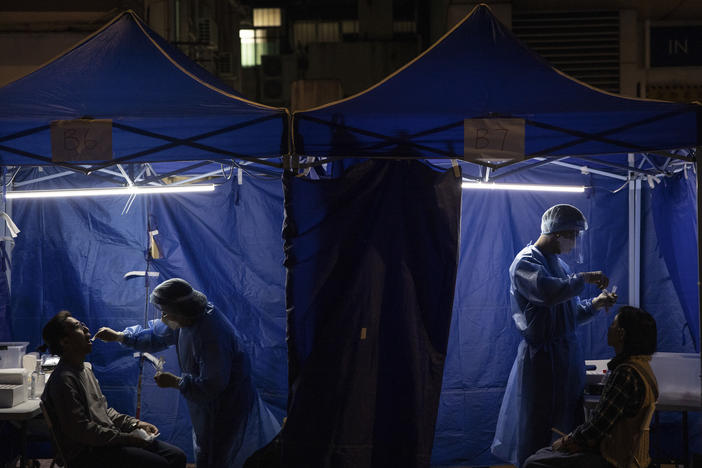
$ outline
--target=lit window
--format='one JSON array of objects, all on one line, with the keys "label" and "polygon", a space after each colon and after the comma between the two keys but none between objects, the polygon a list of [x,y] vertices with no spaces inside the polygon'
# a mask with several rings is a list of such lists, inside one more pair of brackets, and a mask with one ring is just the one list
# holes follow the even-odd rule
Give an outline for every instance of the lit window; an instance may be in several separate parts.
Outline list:
[{"label": "lit window", "polygon": [[255,39],[257,55],[257,65],[260,65],[261,62],[260,55],[274,55],[279,54],[279,47],[278,34],[276,30],[256,29]]},{"label": "lit window", "polygon": [[243,29],[238,31],[241,45],[241,63],[242,67],[250,67],[256,65],[256,50],[254,34],[254,30],[250,29]]},{"label": "lit window", "polygon": [[358,21],[350,20],[341,22],[326,22],[298,21],[294,23],[293,28],[294,42],[296,46],[303,46],[311,43],[330,42],[340,42],[342,34],[358,34]]},{"label": "lit window", "polygon": [[359,34],[359,24],[358,20],[345,20],[341,22],[342,34],[346,35],[349,34]]},{"label": "lit window", "polygon": [[339,33],[339,22],[322,22],[318,24],[317,32],[318,34],[318,42],[337,42],[340,40]]},{"label": "lit window", "polygon": [[307,21],[296,21],[293,26],[294,41],[297,46],[303,46],[317,41],[316,32],[316,23]]},{"label": "lit window", "polygon": [[281,8],[253,8],[253,27],[279,27],[282,25],[281,14]]},{"label": "lit window", "polygon": [[393,33],[416,33],[416,25],[415,21],[393,21]]},{"label": "lit window", "polygon": [[239,34],[241,46],[241,63],[242,67],[251,67],[261,64],[261,55],[274,55],[279,53],[279,43],[276,30],[258,29],[240,29]]}]

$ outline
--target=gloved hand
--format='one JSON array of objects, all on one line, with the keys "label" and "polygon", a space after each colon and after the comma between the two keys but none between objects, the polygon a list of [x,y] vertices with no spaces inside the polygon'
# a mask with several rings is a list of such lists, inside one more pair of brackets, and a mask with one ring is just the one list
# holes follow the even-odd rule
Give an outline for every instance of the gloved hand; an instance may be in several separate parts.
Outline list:
[{"label": "gloved hand", "polygon": [[169,372],[157,372],[154,377],[154,379],[157,385],[162,388],[178,388],[181,378]]},{"label": "gloved hand", "polygon": [[599,309],[604,308],[607,310],[614,305],[617,301],[618,297],[616,293],[609,292],[605,290],[600,293],[597,297],[592,300],[592,305],[595,309]]},{"label": "gloved hand", "polygon": [[100,339],[105,342],[112,342],[116,341],[122,343],[124,335],[122,332],[118,332],[108,327],[102,327],[95,333],[94,338]]},{"label": "gloved hand", "polygon": [[609,278],[601,271],[593,271],[589,272],[583,272],[578,274],[583,277],[584,281],[591,284],[595,284],[600,289],[604,289],[608,286],[609,282]]}]

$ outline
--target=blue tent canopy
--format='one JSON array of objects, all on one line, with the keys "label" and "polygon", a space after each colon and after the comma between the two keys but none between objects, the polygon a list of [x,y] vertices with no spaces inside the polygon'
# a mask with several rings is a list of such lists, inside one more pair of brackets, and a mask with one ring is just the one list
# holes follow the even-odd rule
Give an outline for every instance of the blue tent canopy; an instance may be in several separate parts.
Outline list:
[{"label": "blue tent canopy", "polygon": [[[524,162],[462,164],[465,179],[533,184],[567,184],[588,186],[584,195],[464,191],[462,208],[460,254],[452,319],[432,456],[433,465],[484,465],[498,463],[489,450],[506,381],[520,335],[513,325],[509,310],[507,267],[518,250],[537,237],[540,214],[552,204],[567,202],[582,208],[593,225],[587,269],[604,269],[619,286],[622,304],[635,297],[636,303],[654,313],[660,325],[660,351],[699,352],[697,274],[697,260],[689,254],[695,243],[694,176],[686,172],[695,154],[684,150],[700,145],[700,105],[627,98],[594,89],[557,71],[523,44],[482,4],[422,55],[368,90],[343,100],[293,114],[293,152],[306,157],[303,166],[333,161],[324,175],[333,177],[348,170],[351,159],[392,158],[424,160],[446,168],[450,159],[464,160],[464,120],[515,118],[525,120]],[[588,359],[612,357],[603,339],[611,318],[605,314],[578,333]],[[632,256],[641,261],[641,267],[632,267]],[[633,278],[641,281],[640,292]]]},{"label": "blue tent canopy", "polygon": [[113,160],[96,164],[91,169],[108,166],[116,163],[239,159],[279,165],[280,155],[287,152],[287,110],[252,103],[224,85],[151,30],[132,11],[127,11],[57,58],[30,74],[0,89],[0,165],[52,164],[49,128],[52,121],[86,118],[112,120],[113,140]]},{"label": "blue tent canopy", "polygon": [[[646,176],[642,152],[661,151],[689,162],[695,159],[673,150],[699,145],[698,106],[623,98],[591,89],[559,73],[520,43],[482,6],[415,61],[364,93],[334,104],[294,114],[294,147],[297,155],[338,158],[437,158],[442,163],[462,158],[464,118],[515,117],[526,119],[526,161],[490,174],[511,182],[584,184],[591,188],[582,196],[462,193],[460,255],[451,328],[433,454],[433,463],[494,463],[489,451],[497,411],[518,336],[507,315],[506,268],[515,252],[537,232],[536,218],[548,205],[566,200],[582,207],[591,221],[599,224],[593,246],[592,267],[607,269],[619,281],[626,281],[627,191],[619,191],[631,171]],[[253,358],[255,378],[264,397],[282,419],[286,407],[284,270],[281,237],[283,193],[278,181],[250,177],[242,183],[224,169],[225,181],[213,197],[140,200],[128,211],[126,197],[108,204],[84,201],[16,202],[13,216],[23,231],[13,254],[13,297],[7,321],[7,338],[39,340],[40,325],[59,307],[86,310],[91,328],[108,322],[124,326],[144,318],[143,283],[123,280],[124,271],[146,269],[149,225],[156,222],[165,256],[151,265],[164,275],[191,278],[220,305],[230,304],[230,314]],[[51,165],[50,121],[85,117],[113,119],[114,163],[153,163],[162,176],[173,170],[201,176],[210,160],[252,160],[254,165],[276,161],[288,151],[287,111],[249,102],[216,81],[128,12],[41,69],[0,89],[0,165]],[[668,160],[648,154],[649,175],[666,174],[662,184],[643,187],[642,304],[667,314],[661,344],[665,351],[695,351],[696,260],[674,246],[694,244],[694,185],[681,167],[674,174]],[[132,411],[136,364],[130,353],[105,346],[93,356],[111,402]],[[189,431],[180,424],[186,416],[156,389],[144,389],[145,418],[164,425],[164,435],[186,447]],[[28,169],[13,180],[33,188],[84,187],[85,181],[56,176],[68,171]],[[608,356],[601,337],[607,325],[604,320],[582,333],[589,358]],[[120,180],[107,172],[106,162],[70,168]],[[464,175],[486,178],[482,167],[465,164]],[[88,293],[81,296],[55,279],[73,280]],[[622,160],[621,152],[636,152],[636,168]],[[605,169],[617,177],[599,177],[593,168]],[[156,175],[132,180],[156,182]],[[626,285],[620,282],[621,298],[626,296]],[[577,160],[555,160],[577,154]],[[586,161],[590,173],[578,170]],[[679,208],[670,214],[669,203]]]},{"label": "blue tent canopy", "polygon": [[697,115],[701,106],[621,97],[592,88],[559,72],[519,41],[512,32],[497,20],[486,5],[480,5],[433,46],[407,65],[369,89],[346,99],[316,108],[294,113],[294,149],[298,155],[322,157],[384,157],[461,159],[463,155],[464,118],[516,118],[525,120],[525,156],[593,155],[668,150],[699,145]]},{"label": "blue tent canopy", "polygon": [[[0,88],[0,161],[4,184],[11,190],[102,188],[117,185],[160,185],[173,182],[169,176],[180,175],[180,183],[205,179],[219,186],[215,193],[200,197],[109,197],[98,200],[78,199],[39,200],[35,203],[3,199],[3,210],[10,213],[22,230],[12,249],[12,295],[8,298],[7,276],[0,274],[0,318],[2,339],[27,338],[33,351],[40,342],[41,326],[60,309],[70,309],[95,331],[102,323],[120,329],[156,316],[144,299],[158,281],[123,279],[128,271],[160,272],[160,279],[181,276],[196,284],[232,320],[253,363],[253,379],[264,399],[281,419],[287,395],[284,325],[282,246],[279,232],[282,221],[282,194],[279,180],[281,155],[287,152],[288,111],[250,102],[228,88],[147,27],[133,12],[125,12],[77,45],[29,75]],[[54,120],[111,119],[113,160],[103,162],[89,161],[58,163],[52,160],[50,125]],[[110,404],[121,411],[135,414],[138,363],[126,349],[98,345],[90,358]],[[166,395],[148,381],[142,389],[142,417],[160,426],[164,439],[191,451],[190,423],[183,399],[176,393]],[[151,258],[148,232],[157,229],[160,259]],[[172,372],[177,372],[177,360],[171,349],[164,354]],[[241,176],[253,168],[257,177]]]}]

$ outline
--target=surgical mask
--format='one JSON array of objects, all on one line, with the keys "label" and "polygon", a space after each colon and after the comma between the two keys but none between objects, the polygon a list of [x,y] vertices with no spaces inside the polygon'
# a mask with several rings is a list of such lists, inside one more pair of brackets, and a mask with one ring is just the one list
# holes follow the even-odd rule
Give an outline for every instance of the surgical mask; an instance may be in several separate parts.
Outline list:
[{"label": "surgical mask", "polygon": [[176,322],[167,318],[163,317],[162,316],[161,320],[164,324],[170,328],[170,329],[175,330],[181,327],[180,326],[177,322]]}]

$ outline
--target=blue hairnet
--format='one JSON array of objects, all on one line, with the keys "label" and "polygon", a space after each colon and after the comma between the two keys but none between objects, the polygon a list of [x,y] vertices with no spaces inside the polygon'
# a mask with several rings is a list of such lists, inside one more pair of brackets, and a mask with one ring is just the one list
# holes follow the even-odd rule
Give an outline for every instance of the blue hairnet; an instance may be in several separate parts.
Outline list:
[{"label": "blue hairnet", "polygon": [[559,204],[553,206],[544,212],[541,223],[541,234],[549,234],[557,232],[570,231],[582,231],[588,229],[587,220],[579,209],[574,206],[567,204]]},{"label": "blue hairnet", "polygon": [[186,281],[180,278],[172,278],[159,284],[153,291],[150,296],[150,301],[157,305],[164,306],[168,306],[173,313],[186,316],[196,316],[203,312],[207,306],[207,297],[201,292],[196,290]]}]

